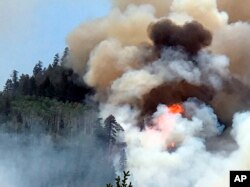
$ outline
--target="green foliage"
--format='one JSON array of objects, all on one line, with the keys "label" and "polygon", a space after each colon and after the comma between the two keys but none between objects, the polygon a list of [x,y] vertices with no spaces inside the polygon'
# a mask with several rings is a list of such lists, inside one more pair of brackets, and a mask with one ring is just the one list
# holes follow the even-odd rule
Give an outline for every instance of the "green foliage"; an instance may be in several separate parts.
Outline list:
[{"label": "green foliage", "polygon": [[67,62],[68,58],[67,58],[69,54],[69,49],[67,46],[64,51],[63,55],[61,59],[61,65],[65,65]]},{"label": "green foliage", "polygon": [[16,90],[18,88],[19,84],[18,71],[14,70],[13,71],[13,72],[11,76],[12,77],[13,89]]},{"label": "green foliage", "polygon": [[58,52],[54,57],[54,60],[52,66],[54,67],[58,66],[60,59]]},{"label": "green foliage", "polygon": [[105,120],[104,125],[105,123],[105,127],[104,129],[106,133],[107,139],[109,140],[110,144],[112,144],[116,143],[117,133],[120,131],[124,131],[124,130],[121,126],[121,125],[117,123],[115,117],[112,115],[111,115]]},{"label": "green foliage", "polygon": [[102,144],[103,144],[103,149],[107,149],[105,150],[110,154],[112,151],[114,145],[116,145],[117,141],[117,137],[120,132],[124,131],[124,130],[118,122],[117,124],[115,117],[112,115],[110,115],[110,116],[106,118],[104,122],[104,127],[102,124],[101,119],[98,119],[96,123],[97,124],[98,124],[97,128],[95,128],[95,133],[97,136],[97,141],[101,142],[99,143]]},{"label": "green foliage", "polygon": [[[62,133],[62,130],[67,131],[70,133],[73,126],[78,126],[83,123],[86,112],[88,108],[84,103],[70,102],[62,102],[55,99],[51,99],[46,97],[24,96],[13,97],[1,94],[0,97],[0,119],[6,119],[0,123],[10,124],[6,127],[12,131],[18,131],[25,128],[32,128],[35,123],[39,123],[41,127],[45,132],[58,134]],[[17,130],[16,128],[16,124],[20,124]],[[86,129],[87,127],[82,126]]]},{"label": "green foliage", "polygon": [[22,74],[19,79],[18,71],[14,70],[12,74],[10,79],[7,80],[4,89],[3,94],[12,96],[16,97],[17,96],[30,96],[47,97],[65,102],[67,101],[74,102],[82,102],[85,98],[85,96],[93,94],[93,90],[88,87],[83,81],[81,77],[78,74],[74,73],[72,69],[66,68],[63,65],[68,61],[69,49],[65,47],[65,49],[62,59],[60,59],[59,54],[56,54],[52,63],[52,65],[49,65],[48,68],[43,68],[43,63],[40,61],[34,66],[33,71],[33,75],[31,76]]},{"label": "green foliage", "polygon": [[5,84],[4,89],[4,93],[8,95],[11,95],[13,91],[14,87],[13,89],[13,83],[11,79],[8,79]]},{"label": "green foliage", "polygon": [[0,116],[2,116],[6,118],[8,118],[10,113],[11,103],[10,105],[11,100],[10,102],[10,97],[2,94],[1,92],[0,95]]},{"label": "green foliage", "polygon": [[[132,182],[128,183],[128,178],[130,175],[129,171],[125,172],[124,170],[123,175],[123,179],[119,178],[121,177],[119,176],[115,179],[116,183],[116,187],[132,187],[134,186],[130,183]],[[113,187],[113,185],[111,184],[107,184],[106,187]]]},{"label": "green foliage", "polygon": [[19,81],[19,85],[17,91],[19,93],[22,95],[30,95],[30,91],[29,91],[31,88],[30,79],[29,75],[25,74],[27,75],[22,74],[20,77]]},{"label": "green foliage", "polygon": [[[88,106],[83,101],[87,95],[93,94],[93,90],[86,85],[78,74],[74,73],[72,69],[66,68],[64,65],[70,60],[69,55],[69,49],[66,48],[61,59],[60,60],[59,54],[56,54],[52,63],[47,68],[42,66],[44,64],[40,61],[34,66],[32,75],[22,74],[19,78],[18,71],[14,70],[10,78],[6,82],[3,92],[0,92],[0,129],[12,133],[44,133],[54,139],[61,138],[65,140],[67,136],[74,137],[74,135],[78,135],[91,136],[96,142],[96,139],[100,138],[98,143],[95,143],[94,147],[98,146],[97,150],[101,150],[103,158],[100,157],[97,164],[98,166],[102,165],[106,172],[99,174],[99,178],[105,178],[108,182],[115,176],[114,169],[111,163],[110,155],[103,155],[110,152],[103,152],[103,145],[109,145],[115,143],[117,134],[117,132],[123,130],[119,124],[111,117],[104,129],[99,118],[96,122],[97,115],[95,116],[96,109],[92,106]],[[97,134],[96,132],[100,132],[104,135],[96,138]],[[98,168],[96,168],[95,174],[98,173]],[[121,181],[122,185],[125,182]],[[101,183],[107,183],[102,181]]]},{"label": "green foliage", "polygon": [[34,77],[38,75],[38,74],[42,72],[43,64],[40,60],[34,67],[33,70],[33,75]]}]

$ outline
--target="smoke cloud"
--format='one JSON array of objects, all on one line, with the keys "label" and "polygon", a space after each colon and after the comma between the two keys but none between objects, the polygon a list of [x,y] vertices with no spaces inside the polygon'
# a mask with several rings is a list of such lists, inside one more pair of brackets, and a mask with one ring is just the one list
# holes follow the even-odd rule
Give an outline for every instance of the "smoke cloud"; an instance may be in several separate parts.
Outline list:
[{"label": "smoke cloud", "polygon": [[152,0],[125,0],[127,1],[119,0],[112,0],[114,7],[117,7],[123,11],[127,9],[129,6],[134,5],[140,5],[149,4],[154,7],[154,8],[156,12],[157,17],[165,16],[170,11],[170,7],[172,2],[172,0],[156,0],[158,1]]},{"label": "smoke cloud", "polygon": [[110,38],[119,40],[120,43],[127,46],[132,45],[137,45],[146,42],[150,41],[147,36],[147,28],[150,23],[156,19],[154,13],[154,8],[149,5],[143,5],[138,7],[136,6],[130,6],[125,12],[121,12],[121,10],[117,9],[112,10],[109,15],[105,18],[97,20],[84,24],[77,28],[69,35],[67,40],[71,50],[71,54],[73,59],[74,59],[70,65],[76,72],[83,73],[85,64],[89,61],[90,54],[93,49],[98,46],[101,42]]},{"label": "smoke cloud", "polygon": [[[136,186],[162,186],[167,184],[171,186],[228,186],[229,176],[229,170],[236,169],[249,169],[249,158],[247,152],[245,155],[243,152],[249,145],[248,135],[243,132],[250,126],[246,124],[249,119],[249,113],[238,114],[235,116],[233,125],[234,129],[231,133],[238,145],[237,149],[231,153],[226,153],[227,146],[231,146],[231,141],[227,141],[227,144],[216,148],[220,150],[215,153],[207,151],[205,142],[207,138],[213,138],[219,134],[218,123],[216,116],[210,108],[206,106],[201,106],[197,109],[191,120],[183,119],[179,114],[175,115],[168,113],[165,106],[160,105],[154,116],[157,117],[167,112],[164,116],[166,119],[157,124],[157,129],[149,129],[141,132],[136,129],[131,129],[127,136],[127,140],[128,146],[127,150],[128,160],[128,168],[132,171],[134,181]],[[172,141],[178,142],[178,149],[171,153],[166,150],[166,144]],[[194,103],[185,103],[186,106]],[[222,141],[223,137],[219,139]]]},{"label": "smoke cloud", "polygon": [[[73,31],[68,38],[68,42],[72,57],[69,65],[82,75],[86,83],[95,88],[97,93],[95,98],[100,104],[100,117],[105,118],[112,113],[125,130],[124,139],[126,145],[127,167],[132,173],[132,180],[136,186],[172,186],[176,187],[201,186],[228,186],[229,170],[250,169],[247,150],[250,142],[246,133],[249,128],[247,124],[250,118],[249,110],[250,104],[248,100],[250,95],[248,53],[249,43],[249,23],[245,22],[250,14],[245,10],[236,15],[234,11],[240,7],[249,7],[246,1],[240,1],[192,0],[153,1],[149,0],[130,0],[128,1],[113,1],[113,8],[107,17],[84,24]],[[177,104],[183,107],[184,113],[173,113],[170,109],[172,104]]]},{"label": "smoke cloud", "polygon": [[250,10],[249,1],[245,0],[240,0],[236,1],[232,0],[218,0],[218,5],[221,10],[226,11],[229,15],[229,20],[231,23],[239,21],[249,21],[250,18],[249,11]]},{"label": "smoke cloud", "polygon": [[157,48],[161,48],[165,46],[179,46],[183,47],[185,51],[191,53],[191,54],[195,54],[201,49],[206,46],[210,45],[212,38],[211,33],[210,35],[209,31],[205,30],[202,25],[197,22],[186,23],[186,24],[182,26],[178,26],[174,24],[174,23],[167,19],[165,20],[161,20],[149,26],[149,36],[154,43],[154,44]]},{"label": "smoke cloud", "polygon": [[226,25],[228,21],[228,16],[225,12],[221,11],[218,10],[217,5],[217,1],[215,0],[200,0],[202,1],[194,0],[196,1],[190,0],[174,0],[171,6],[171,11],[170,15],[169,15],[172,20],[178,23],[183,24],[188,21],[193,20],[195,20],[202,24],[204,27],[212,31],[214,31]]},{"label": "smoke cloud", "polygon": [[250,40],[248,36],[248,34],[250,30],[250,26],[248,23],[238,22],[237,23],[233,23],[225,27],[218,31],[214,34],[214,39],[211,48],[214,52],[227,55],[230,59],[230,69],[233,74],[246,84],[249,84],[249,67],[248,62],[249,56],[248,49],[250,45]]}]

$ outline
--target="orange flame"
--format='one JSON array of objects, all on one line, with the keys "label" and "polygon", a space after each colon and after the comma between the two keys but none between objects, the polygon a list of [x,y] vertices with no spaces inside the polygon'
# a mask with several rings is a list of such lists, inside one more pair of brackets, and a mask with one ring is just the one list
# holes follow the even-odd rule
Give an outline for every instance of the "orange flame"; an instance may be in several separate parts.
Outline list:
[{"label": "orange flame", "polygon": [[182,105],[177,103],[178,104],[174,104],[168,107],[169,111],[170,112],[176,114],[178,113],[183,114],[184,113],[184,109]]}]

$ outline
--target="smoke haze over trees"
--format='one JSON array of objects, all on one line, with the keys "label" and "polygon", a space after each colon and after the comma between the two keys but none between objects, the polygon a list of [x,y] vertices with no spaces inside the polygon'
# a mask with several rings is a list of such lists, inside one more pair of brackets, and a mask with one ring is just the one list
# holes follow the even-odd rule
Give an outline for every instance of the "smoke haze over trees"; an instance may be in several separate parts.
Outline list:
[{"label": "smoke haze over trees", "polygon": [[114,130],[117,125],[112,127],[112,122],[103,123],[103,120],[99,119],[97,104],[89,99],[94,92],[82,80],[72,69],[63,66],[68,57],[68,48],[66,48],[64,54],[61,59],[57,53],[51,65],[44,67],[41,61],[35,64],[32,75],[21,74],[20,77],[18,71],[14,70],[11,76],[6,82],[4,89],[0,94],[0,158],[0,184],[6,187],[10,186],[19,187],[31,187],[35,186],[40,187],[72,186],[76,187],[89,186],[103,186],[107,183],[114,180],[115,176],[115,172],[110,154],[115,144],[118,129]]}]

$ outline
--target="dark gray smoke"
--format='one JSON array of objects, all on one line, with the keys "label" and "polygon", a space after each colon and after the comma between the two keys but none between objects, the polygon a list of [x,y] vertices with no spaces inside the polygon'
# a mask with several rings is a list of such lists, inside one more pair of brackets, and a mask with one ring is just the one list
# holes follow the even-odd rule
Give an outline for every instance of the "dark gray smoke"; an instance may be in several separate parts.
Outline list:
[{"label": "dark gray smoke", "polygon": [[168,19],[162,19],[152,24],[148,27],[149,36],[154,43],[154,45],[158,48],[167,47],[171,46],[176,47],[180,46],[180,47],[184,48],[185,51],[191,53],[191,54],[195,54],[202,48],[210,45],[212,40],[212,36],[210,32],[204,28],[201,24],[195,21],[193,21],[189,23],[187,23],[182,26],[177,25],[170,20]]}]

